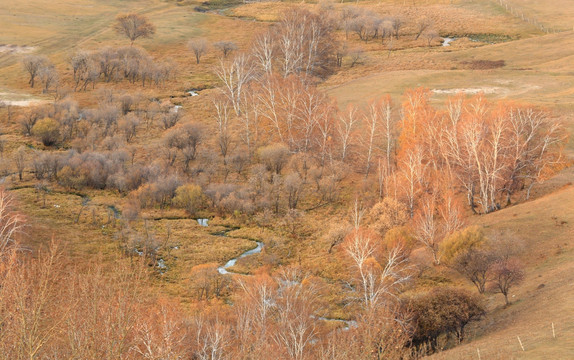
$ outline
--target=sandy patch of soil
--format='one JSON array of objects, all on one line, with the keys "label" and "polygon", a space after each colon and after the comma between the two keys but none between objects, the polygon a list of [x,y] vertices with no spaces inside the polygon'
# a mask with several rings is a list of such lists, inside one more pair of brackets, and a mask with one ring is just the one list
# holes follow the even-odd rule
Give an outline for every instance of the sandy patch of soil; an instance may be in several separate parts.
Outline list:
[{"label": "sandy patch of soil", "polygon": [[23,45],[25,46],[20,46],[13,44],[0,44],[0,54],[15,54],[28,53],[32,52],[35,48],[34,47]]},{"label": "sandy patch of soil", "polygon": [[0,92],[0,105],[7,105],[23,107],[41,104],[46,101],[43,100],[24,95],[13,93]]},{"label": "sandy patch of soil", "polygon": [[466,94],[473,95],[481,93],[488,94],[494,94],[499,93],[503,91],[503,89],[496,87],[477,87],[475,88],[464,88],[442,89],[432,89],[432,92],[436,94],[457,94],[462,93]]}]

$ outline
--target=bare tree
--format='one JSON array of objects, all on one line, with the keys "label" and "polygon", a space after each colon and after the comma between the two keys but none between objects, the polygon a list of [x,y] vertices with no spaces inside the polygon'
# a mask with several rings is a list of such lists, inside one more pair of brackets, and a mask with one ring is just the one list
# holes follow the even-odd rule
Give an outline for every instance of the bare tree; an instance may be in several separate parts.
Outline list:
[{"label": "bare tree", "polygon": [[140,125],[141,121],[139,117],[133,113],[130,113],[119,121],[118,126],[119,130],[123,132],[126,142],[131,142],[136,135],[137,131],[137,127]]},{"label": "bare tree", "polygon": [[359,124],[360,120],[359,112],[356,106],[350,104],[344,113],[340,113],[338,117],[337,128],[337,132],[339,136],[341,149],[341,161],[344,163],[349,153],[349,149],[353,144],[353,132]]},{"label": "bare tree", "polygon": [[439,37],[439,35],[437,31],[433,29],[430,29],[424,33],[424,37],[427,41],[427,45],[430,47],[432,43],[435,39]]},{"label": "bare tree", "polygon": [[196,63],[199,64],[201,58],[206,52],[208,50],[209,44],[207,40],[203,38],[199,38],[201,39],[193,39],[188,42],[188,47],[194,54],[196,59]]},{"label": "bare tree", "polygon": [[96,54],[83,51],[79,51],[70,58],[69,62],[73,69],[74,91],[81,90],[85,90],[90,82],[95,88],[95,84],[100,76],[100,65]]},{"label": "bare tree", "polygon": [[216,110],[216,115],[215,119],[217,124],[218,140],[219,147],[223,160],[224,165],[228,164],[227,163],[227,155],[230,149],[231,141],[231,109],[229,109],[229,102],[225,100],[215,99],[213,103]]},{"label": "bare tree", "polygon": [[415,218],[415,238],[430,251],[435,264],[440,264],[441,256],[439,249],[439,244],[442,239],[440,232],[438,221],[435,217],[435,198],[429,197],[422,203],[420,212]]},{"label": "bare tree", "polygon": [[361,48],[355,48],[349,51],[349,55],[351,59],[351,63],[350,67],[354,67],[357,64],[361,63],[364,55],[364,50]]},{"label": "bare tree", "polygon": [[418,39],[428,28],[432,26],[432,23],[429,19],[425,18],[420,18],[416,23],[415,27],[416,29],[415,40],[419,40]]},{"label": "bare tree", "polygon": [[404,22],[402,18],[398,17],[395,17],[391,19],[392,29],[393,29],[395,38],[398,40],[400,35],[400,31],[402,28],[404,24]]},{"label": "bare tree", "polygon": [[247,85],[254,75],[254,68],[250,58],[244,54],[238,54],[232,61],[228,62],[221,61],[219,67],[216,71],[217,75],[224,85],[222,92],[228,99],[230,101],[237,116],[240,116],[242,112],[242,100],[244,100],[244,91]]},{"label": "bare tree", "polygon": [[29,73],[30,78],[28,82],[31,87],[34,87],[36,77],[39,75],[40,71],[45,65],[49,63],[48,59],[44,56],[32,55],[27,55],[22,61],[23,66],[25,70]]},{"label": "bare tree", "polygon": [[359,229],[349,236],[345,249],[358,272],[358,277],[359,287],[361,290],[360,299],[367,313],[375,313],[376,309],[384,305],[388,297],[394,297],[398,287],[408,281],[410,277],[406,272],[407,268],[406,264],[407,260],[404,256],[402,249],[400,245],[390,250],[386,255],[382,264],[379,264],[375,257],[377,251],[378,243],[371,235]]},{"label": "bare tree", "polygon": [[271,32],[267,32],[258,36],[257,36],[252,46],[252,53],[262,71],[267,74],[271,74],[273,69],[273,61],[275,57],[275,42]]},{"label": "bare tree", "polygon": [[367,178],[370,172],[377,145],[380,139],[380,129],[382,121],[383,111],[384,107],[382,102],[384,99],[378,101],[372,100],[369,104],[368,113],[364,114],[364,119],[367,126],[367,130],[365,135],[363,138],[363,143],[365,154],[365,158],[366,162],[365,167],[365,178]]},{"label": "bare tree", "polygon": [[228,359],[229,348],[231,344],[231,336],[229,327],[218,320],[212,322],[197,317],[194,326],[195,335],[193,339],[195,347],[194,357],[200,360],[223,360]]},{"label": "bare tree", "polygon": [[349,28],[358,35],[360,40],[367,42],[371,39],[375,39],[379,36],[379,32],[383,23],[383,19],[373,13],[369,12],[362,12],[362,14],[352,20],[349,24]]},{"label": "bare tree", "polygon": [[51,87],[57,87],[59,80],[59,75],[53,64],[46,64],[39,70],[38,74],[41,80],[44,85],[43,93],[47,93]]},{"label": "bare tree", "polygon": [[285,189],[288,195],[288,205],[290,209],[296,209],[302,190],[303,182],[299,174],[295,173],[291,173],[285,177],[284,184]]},{"label": "bare tree", "polygon": [[16,150],[16,154],[14,160],[16,164],[19,180],[22,181],[23,179],[23,173],[26,166],[27,158],[27,153],[26,148],[25,146],[21,146]]},{"label": "bare tree", "polygon": [[406,196],[411,218],[414,216],[415,202],[422,189],[421,183],[424,176],[424,167],[421,148],[408,149],[406,155],[402,163],[402,173],[404,180],[402,186]]},{"label": "bare tree", "polygon": [[359,17],[361,14],[361,12],[357,7],[347,6],[342,9],[341,14],[342,25],[344,30],[345,30],[346,39],[348,40],[349,32],[352,31],[352,24],[355,18]]},{"label": "bare tree", "polygon": [[489,279],[489,271],[496,259],[496,255],[487,250],[473,248],[463,252],[454,258],[452,262],[452,267],[462,275],[472,282],[476,286],[479,293],[483,294],[486,288],[486,284]]},{"label": "bare tree", "polygon": [[13,197],[4,189],[0,187],[0,260],[3,260],[4,256],[9,248],[14,245],[15,241],[14,236],[23,230],[25,224],[22,216],[14,211],[13,206]]},{"label": "bare tree", "polygon": [[333,25],[329,19],[299,8],[293,8],[284,13],[280,22],[274,30],[277,35],[277,56],[280,72],[283,77],[299,73],[315,76],[322,76],[329,71],[330,61],[334,52]]},{"label": "bare tree", "polygon": [[335,54],[337,67],[342,67],[343,63],[343,60],[348,53],[349,52],[347,43],[345,42],[341,44],[336,48]]},{"label": "bare tree", "polygon": [[522,265],[518,259],[514,258],[507,259],[501,259],[494,264],[490,270],[490,274],[492,279],[492,283],[489,289],[494,292],[498,292],[504,295],[506,305],[510,305],[510,301],[508,299],[508,295],[511,288],[519,284],[524,280],[525,274]]},{"label": "bare tree", "polygon": [[121,14],[116,17],[116,22],[114,25],[114,30],[119,34],[124,36],[130,40],[130,46],[139,38],[148,38],[155,34],[155,26],[144,16],[134,13],[129,13],[127,14]]},{"label": "bare tree", "polygon": [[236,43],[231,41],[220,41],[215,43],[212,45],[222,52],[223,58],[227,58],[228,55],[232,52],[238,49],[238,47]]},{"label": "bare tree", "polygon": [[251,158],[253,151],[257,146],[259,138],[259,132],[261,112],[261,105],[257,102],[252,93],[244,93],[244,97],[243,104],[249,104],[248,108],[242,111],[241,116],[238,117],[238,121],[242,129],[240,136],[247,148],[247,160]]},{"label": "bare tree", "polygon": [[317,334],[315,315],[317,304],[316,299],[318,295],[318,289],[314,286],[298,271],[288,271],[292,269],[284,269],[276,281],[279,286],[275,303],[275,309],[277,318],[276,322],[278,326],[273,334],[273,339],[284,351],[284,358],[299,360],[305,359],[309,352],[308,349]]},{"label": "bare tree", "polygon": [[177,152],[180,151],[183,157],[184,163],[184,171],[188,172],[190,162],[196,159],[198,150],[198,148],[204,139],[204,131],[201,125],[194,123],[187,123],[171,129],[164,137],[163,140],[166,147],[168,162],[172,165],[175,161],[177,156]]}]

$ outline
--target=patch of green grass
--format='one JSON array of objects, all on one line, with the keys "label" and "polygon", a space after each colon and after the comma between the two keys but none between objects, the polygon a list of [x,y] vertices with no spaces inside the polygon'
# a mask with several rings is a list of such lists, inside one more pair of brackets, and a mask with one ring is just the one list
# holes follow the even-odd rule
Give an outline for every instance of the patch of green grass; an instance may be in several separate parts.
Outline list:
[{"label": "patch of green grass", "polygon": [[514,40],[518,40],[520,37],[519,35],[513,36],[503,34],[485,33],[479,34],[468,34],[464,35],[473,41],[480,42],[488,43],[492,44],[506,42]]},{"label": "patch of green grass", "polygon": [[243,4],[243,1],[239,0],[210,0],[208,1],[202,2],[200,6],[196,7],[196,10],[200,11],[204,11],[221,10],[231,8]]}]

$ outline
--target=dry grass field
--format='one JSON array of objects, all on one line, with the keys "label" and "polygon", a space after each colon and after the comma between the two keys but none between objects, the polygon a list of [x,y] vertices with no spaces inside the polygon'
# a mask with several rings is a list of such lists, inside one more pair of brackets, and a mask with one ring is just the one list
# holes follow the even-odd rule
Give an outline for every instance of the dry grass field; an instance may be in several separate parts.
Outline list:
[{"label": "dry grass field", "polygon": [[554,0],[550,2],[531,0],[510,0],[505,2],[508,3],[509,7],[513,7],[517,13],[524,14],[524,16],[534,18],[539,22],[554,30],[554,29],[562,31],[573,29],[574,4],[568,0]]}]

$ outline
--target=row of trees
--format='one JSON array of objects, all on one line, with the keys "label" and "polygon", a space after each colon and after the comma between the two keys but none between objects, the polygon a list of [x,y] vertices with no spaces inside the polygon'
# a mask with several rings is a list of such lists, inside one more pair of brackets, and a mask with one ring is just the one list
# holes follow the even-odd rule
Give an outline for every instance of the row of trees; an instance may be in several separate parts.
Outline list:
[{"label": "row of trees", "polygon": [[414,34],[414,40],[418,40],[422,35],[430,44],[438,35],[437,31],[433,29],[433,24],[431,20],[424,17],[410,23],[400,16],[381,16],[365,8],[359,8],[350,6],[343,8],[340,17],[340,25],[345,31],[347,39],[350,33],[356,34],[359,39],[365,42],[378,39],[384,44],[386,40],[390,41],[394,38],[399,41],[402,31],[406,25],[410,25]]},{"label": "row of trees", "polygon": [[163,85],[168,80],[172,79],[175,69],[174,65],[169,63],[157,63],[153,59],[146,51],[140,48],[128,47],[113,48],[111,47],[105,47],[98,51],[92,52],[80,51],[70,58],[69,62],[73,70],[74,90],[86,90],[91,83],[93,89],[97,82],[101,80],[108,83],[112,81],[118,81],[125,79],[133,83],[139,80],[144,88],[147,84]]},{"label": "row of trees", "polygon": [[[91,84],[92,90],[99,81],[108,83],[112,81],[120,81],[125,79],[132,83],[140,82],[144,88],[147,84],[163,85],[174,76],[175,66],[169,62],[157,63],[144,49],[132,47],[123,47],[117,48],[105,47],[99,50],[91,52],[81,50],[69,58],[69,63],[73,71],[73,85],[74,91],[80,90],[85,91]],[[43,91],[46,92],[59,86],[61,77],[55,67],[45,56],[37,55],[29,55],[24,58],[22,63],[29,76],[29,85],[34,88],[36,79],[40,79],[44,87]]]}]

